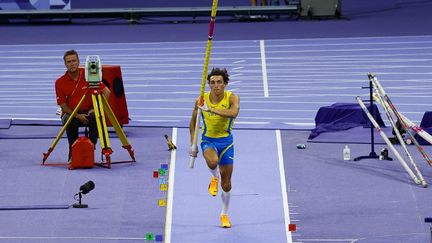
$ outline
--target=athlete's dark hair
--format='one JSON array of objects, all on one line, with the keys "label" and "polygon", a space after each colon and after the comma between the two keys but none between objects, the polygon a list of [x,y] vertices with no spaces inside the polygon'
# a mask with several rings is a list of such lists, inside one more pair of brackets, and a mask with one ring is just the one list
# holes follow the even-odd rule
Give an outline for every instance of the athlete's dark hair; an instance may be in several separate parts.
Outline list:
[{"label": "athlete's dark hair", "polygon": [[226,69],[225,68],[223,69],[217,68],[213,68],[210,73],[207,77],[208,82],[212,76],[219,76],[219,75],[223,77],[225,85],[226,84],[228,84],[229,80],[229,75]]}]

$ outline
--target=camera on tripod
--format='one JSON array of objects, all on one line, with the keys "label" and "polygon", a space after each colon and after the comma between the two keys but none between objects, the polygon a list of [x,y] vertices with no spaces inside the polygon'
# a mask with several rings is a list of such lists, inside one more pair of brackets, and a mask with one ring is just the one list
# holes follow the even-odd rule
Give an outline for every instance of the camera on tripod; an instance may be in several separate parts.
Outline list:
[{"label": "camera on tripod", "polygon": [[102,79],[102,65],[99,56],[95,55],[90,55],[86,57],[85,72],[85,79],[89,82],[89,86],[92,88],[98,88]]}]

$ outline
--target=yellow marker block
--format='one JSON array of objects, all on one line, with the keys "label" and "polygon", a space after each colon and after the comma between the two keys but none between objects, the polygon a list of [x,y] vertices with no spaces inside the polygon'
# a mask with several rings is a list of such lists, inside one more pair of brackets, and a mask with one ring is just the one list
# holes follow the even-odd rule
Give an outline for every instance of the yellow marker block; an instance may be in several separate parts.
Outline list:
[{"label": "yellow marker block", "polygon": [[168,187],[168,185],[163,183],[164,184],[160,184],[160,191],[167,191]]},{"label": "yellow marker block", "polygon": [[158,206],[161,207],[166,207],[167,204],[166,199],[159,199],[158,202]]}]

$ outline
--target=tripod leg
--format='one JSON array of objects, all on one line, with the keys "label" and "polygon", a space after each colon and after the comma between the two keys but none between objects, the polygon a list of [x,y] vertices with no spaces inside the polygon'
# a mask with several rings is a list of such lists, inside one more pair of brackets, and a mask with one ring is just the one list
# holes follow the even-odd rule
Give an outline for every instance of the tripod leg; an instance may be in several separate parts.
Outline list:
[{"label": "tripod leg", "polygon": [[123,148],[127,149],[133,161],[135,161],[134,152],[123,130],[120,125],[111,108],[108,102],[105,97],[106,96],[102,96],[102,103],[106,113],[119,138],[123,146]]},{"label": "tripod leg", "polygon": [[81,106],[86,96],[86,93],[81,99],[76,107],[66,122],[63,126],[54,140],[50,146],[47,152],[48,153],[43,153],[43,160],[42,164],[44,164],[47,159],[52,151],[53,151],[59,140],[64,133],[67,128],[77,113]]},{"label": "tripod leg", "polygon": [[92,99],[95,115],[98,132],[103,155],[105,155],[106,156],[108,168],[110,168],[110,156],[112,153],[112,149],[110,148],[110,144],[106,123],[104,113],[103,105],[100,94],[92,94]]}]

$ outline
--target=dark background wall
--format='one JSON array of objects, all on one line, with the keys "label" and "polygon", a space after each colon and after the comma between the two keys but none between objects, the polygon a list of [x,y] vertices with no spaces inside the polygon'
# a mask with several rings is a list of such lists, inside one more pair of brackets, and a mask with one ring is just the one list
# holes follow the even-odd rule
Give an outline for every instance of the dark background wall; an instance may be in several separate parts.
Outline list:
[{"label": "dark background wall", "polygon": [[[90,1],[86,0],[72,0],[72,9],[87,8],[134,8],[157,7],[206,7],[211,6],[213,0],[188,0],[184,1],[176,0],[120,0],[94,0]],[[250,5],[250,0],[221,0],[217,2],[219,6],[246,6]]]}]

